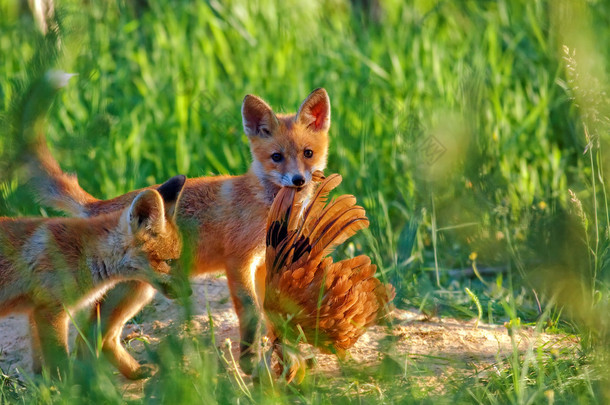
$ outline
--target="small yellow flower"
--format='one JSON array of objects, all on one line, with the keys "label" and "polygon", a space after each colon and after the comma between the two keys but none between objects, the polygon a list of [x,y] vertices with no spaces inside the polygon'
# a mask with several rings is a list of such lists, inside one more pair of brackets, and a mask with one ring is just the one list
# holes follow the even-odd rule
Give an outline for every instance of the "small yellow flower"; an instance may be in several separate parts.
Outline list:
[{"label": "small yellow flower", "polygon": [[544,392],[544,394],[547,399],[549,404],[553,404],[554,402],[554,391],[549,389]]},{"label": "small yellow flower", "polygon": [[547,208],[547,206],[546,202],[542,201],[541,200],[538,204],[539,209],[543,210]]},{"label": "small yellow flower", "polygon": [[471,254],[470,252],[469,258],[471,261],[475,261],[477,257],[478,256],[476,252],[472,252]]},{"label": "small yellow flower", "polygon": [[261,347],[265,350],[267,350],[268,349],[270,345],[270,341],[268,337],[267,336],[263,336],[261,339]]}]

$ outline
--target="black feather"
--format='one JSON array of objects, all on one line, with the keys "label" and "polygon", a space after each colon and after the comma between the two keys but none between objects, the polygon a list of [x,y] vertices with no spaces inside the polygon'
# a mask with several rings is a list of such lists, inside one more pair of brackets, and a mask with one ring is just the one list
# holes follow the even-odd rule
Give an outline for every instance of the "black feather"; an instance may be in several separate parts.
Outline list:
[{"label": "black feather", "polygon": [[276,248],[280,243],[282,241],[286,238],[288,232],[287,225],[286,221],[279,222],[281,221],[274,221],[270,227],[267,233],[267,245]]},{"label": "black feather", "polygon": [[301,236],[298,241],[294,244],[294,255],[292,259],[292,263],[294,263],[305,254],[311,252],[312,247],[308,238]]}]

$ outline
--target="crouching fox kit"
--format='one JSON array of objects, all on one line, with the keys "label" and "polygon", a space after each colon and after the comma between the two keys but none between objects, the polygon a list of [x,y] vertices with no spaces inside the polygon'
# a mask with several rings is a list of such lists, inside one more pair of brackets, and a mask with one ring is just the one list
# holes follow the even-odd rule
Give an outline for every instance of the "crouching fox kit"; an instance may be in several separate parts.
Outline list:
[{"label": "crouching fox kit", "polygon": [[[249,171],[245,175],[189,178],[186,183],[177,215],[189,252],[193,252],[192,276],[223,270],[226,274],[233,303],[239,319],[240,335],[240,363],[246,374],[251,371],[255,340],[261,320],[261,302],[265,276],[265,232],[268,213],[274,198],[281,186],[304,188],[304,197],[311,188],[312,173],[325,168],[327,159],[328,131],[330,124],[330,101],[325,90],[320,88],[312,92],[304,101],[296,114],[275,114],[266,102],[255,96],[249,95],[244,98],[241,110],[244,130],[249,140],[253,161]],[[32,168],[38,194],[43,203],[77,216],[87,217],[113,211],[129,205],[138,192],[133,192],[108,200],[96,199],[80,187],[75,176],[64,173],[49,152],[43,136],[32,145]],[[105,351],[128,378],[138,378],[144,375],[140,366],[119,343],[122,326],[151,299],[153,290],[144,282],[131,282],[119,285],[108,294],[100,307]]]},{"label": "crouching fox kit", "polygon": [[176,176],[158,190],[145,190],[137,194],[127,209],[90,218],[0,218],[0,317],[15,312],[29,313],[31,327],[34,371],[39,372],[41,367],[40,359],[52,374],[66,366],[69,311],[93,302],[116,283],[125,280],[136,280],[154,285],[170,298],[175,297],[174,282],[168,261],[180,258],[181,238],[174,221],[175,206],[184,182],[184,176]]}]

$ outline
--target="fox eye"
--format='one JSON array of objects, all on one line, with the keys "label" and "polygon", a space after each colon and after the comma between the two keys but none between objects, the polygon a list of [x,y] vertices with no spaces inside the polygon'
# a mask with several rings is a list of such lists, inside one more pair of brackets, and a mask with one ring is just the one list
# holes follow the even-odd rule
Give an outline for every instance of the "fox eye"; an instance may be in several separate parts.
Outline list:
[{"label": "fox eye", "polygon": [[310,149],[305,149],[304,152],[304,156],[307,158],[311,158],[313,155],[313,151]]},{"label": "fox eye", "polygon": [[283,158],[282,154],[276,152],[271,155],[271,159],[275,162],[280,162]]}]

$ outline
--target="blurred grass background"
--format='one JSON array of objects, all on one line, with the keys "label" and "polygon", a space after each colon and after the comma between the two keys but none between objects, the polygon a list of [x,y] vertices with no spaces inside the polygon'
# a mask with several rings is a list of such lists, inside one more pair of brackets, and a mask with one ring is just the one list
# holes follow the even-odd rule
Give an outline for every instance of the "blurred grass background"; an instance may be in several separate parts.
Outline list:
[{"label": "blurred grass background", "polygon": [[[610,8],[606,1],[432,1],[244,1],[58,1],[63,23],[63,55],[57,67],[78,74],[57,99],[48,120],[48,143],[64,170],[78,173],[81,186],[95,196],[105,199],[182,173],[192,177],[213,174],[242,174],[250,164],[249,148],[241,126],[240,106],[245,93],[260,95],[278,112],[293,112],[312,89],[325,86],[332,102],[331,144],[328,171],[343,174],[342,192],[355,194],[371,218],[371,228],[345,247],[371,255],[380,268],[380,276],[397,286],[397,307],[417,308],[430,316],[479,317],[488,322],[536,326],[547,331],[574,334],[581,338],[581,351],[564,356],[524,358],[516,354],[487,379],[460,376],[440,393],[413,381],[406,370],[382,369],[374,378],[386,401],[525,403],[603,403],[610,399],[604,362],[607,357],[610,260],[607,145],[610,116],[607,91],[610,32]],[[198,400],[326,403],[376,400],[377,391],[356,395],[350,389],[334,390],[314,380],[299,388],[286,388],[273,396],[246,390],[229,377],[210,344],[171,345],[158,357],[166,380],[157,377],[146,395],[153,402]],[[25,78],[40,35],[24,1],[0,0],[0,107],[6,114],[15,95],[12,83]],[[0,215],[57,215],[35,204],[27,186],[13,175],[0,184]],[[7,376],[0,395],[19,401],[70,402],[83,396],[65,388],[49,392],[50,382],[33,381],[24,388]],[[116,386],[111,391],[83,387],[91,399],[121,402]],[[194,359],[185,371],[170,361],[185,354]],[[363,376],[347,373],[344,384],[357,384]],[[0,151],[9,156],[7,135],[2,134]]]}]

